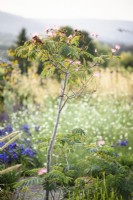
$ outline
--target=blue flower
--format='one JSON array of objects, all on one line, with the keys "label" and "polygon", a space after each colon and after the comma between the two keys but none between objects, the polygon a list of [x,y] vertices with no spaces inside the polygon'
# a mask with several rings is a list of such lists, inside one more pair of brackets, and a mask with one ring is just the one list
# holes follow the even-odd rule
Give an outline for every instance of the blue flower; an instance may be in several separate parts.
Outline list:
[{"label": "blue flower", "polygon": [[117,143],[117,145],[121,146],[125,146],[129,143],[128,142],[127,140],[122,140],[124,141],[119,140]]},{"label": "blue flower", "polygon": [[9,133],[13,132],[13,129],[11,125],[8,125],[4,127],[5,132]]},{"label": "blue flower", "polygon": [[14,130],[13,129],[11,125],[8,125],[6,126],[2,129],[0,129],[0,136],[3,136],[7,134],[5,133],[10,133]]},{"label": "blue flower", "polygon": [[2,152],[4,153],[0,154],[0,160],[4,162],[5,163],[9,163],[10,160],[8,154],[7,156],[6,152]]},{"label": "blue flower", "polygon": [[28,147],[26,147],[26,149],[21,153],[24,155],[32,157],[36,155],[36,151],[33,150]]},{"label": "blue flower", "polygon": [[0,129],[0,136],[4,136],[6,134],[5,129]]},{"label": "blue flower", "polygon": [[18,149],[21,155],[24,151],[24,144],[20,144],[18,147]]},{"label": "blue flower", "polygon": [[12,155],[11,155],[13,160],[17,160],[18,158],[18,154],[15,152],[14,151]]},{"label": "blue flower", "polygon": [[21,128],[25,133],[29,133],[29,130],[30,128],[28,124],[24,124]]},{"label": "blue flower", "polygon": [[9,151],[10,150],[16,149],[17,145],[16,142],[14,142],[12,143],[8,146]]},{"label": "blue flower", "polygon": [[5,144],[5,142],[0,142],[0,147],[3,147]]},{"label": "blue flower", "polygon": [[40,126],[35,126],[35,131],[38,132],[39,132]]}]

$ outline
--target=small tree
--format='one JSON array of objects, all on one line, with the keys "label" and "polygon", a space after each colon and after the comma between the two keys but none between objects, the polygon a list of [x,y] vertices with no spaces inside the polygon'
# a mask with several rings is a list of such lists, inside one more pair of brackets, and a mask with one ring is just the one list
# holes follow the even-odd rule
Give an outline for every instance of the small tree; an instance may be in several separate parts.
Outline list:
[{"label": "small tree", "polygon": [[[82,32],[78,30],[74,30],[68,37],[65,29],[49,29],[45,32],[47,32],[47,38],[41,39],[36,35],[29,41],[24,44],[24,46],[17,48],[17,55],[26,57],[30,59],[38,59],[44,63],[44,67],[42,72],[42,76],[50,76],[54,74],[57,69],[61,80],[62,80],[60,92],[58,102],[57,114],[53,131],[49,144],[47,152],[47,173],[49,173],[51,169],[52,154],[55,141],[61,113],[65,105],[69,100],[82,94],[89,82],[91,77],[93,76],[93,69],[98,63],[102,63],[107,56],[103,55],[98,57],[94,57],[94,56],[85,50],[88,49],[88,46],[79,46],[79,43],[82,36]],[[49,198],[49,191],[46,191],[46,200],[50,199]],[[88,71],[89,73],[91,75],[88,75]]]}]

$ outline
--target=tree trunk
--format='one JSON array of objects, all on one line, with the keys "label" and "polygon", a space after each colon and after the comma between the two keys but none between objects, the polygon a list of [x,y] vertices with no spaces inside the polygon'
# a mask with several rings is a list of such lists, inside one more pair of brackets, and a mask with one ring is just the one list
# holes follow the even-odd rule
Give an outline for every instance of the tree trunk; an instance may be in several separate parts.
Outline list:
[{"label": "tree trunk", "polygon": [[[47,152],[47,173],[49,173],[50,172],[51,164],[52,155],[54,144],[56,137],[56,135],[59,123],[61,113],[62,109],[63,98],[64,96],[67,83],[68,77],[68,73],[66,73],[65,76],[65,78],[62,84],[61,91],[60,93],[58,106],[56,119],[55,124],[52,135],[50,141]],[[49,192],[47,189],[45,199],[43,200],[49,200]]]}]

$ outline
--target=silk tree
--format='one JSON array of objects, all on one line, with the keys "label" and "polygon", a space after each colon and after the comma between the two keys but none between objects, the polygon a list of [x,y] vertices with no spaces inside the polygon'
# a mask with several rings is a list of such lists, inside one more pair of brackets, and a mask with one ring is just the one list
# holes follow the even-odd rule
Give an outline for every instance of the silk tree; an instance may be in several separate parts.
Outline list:
[{"label": "silk tree", "polygon": [[[51,169],[52,155],[55,142],[56,136],[61,115],[63,109],[66,104],[70,99],[75,98],[81,95],[89,84],[93,76],[94,70],[96,65],[103,62],[108,57],[104,55],[100,56],[95,56],[86,51],[88,48],[88,46],[79,46],[80,41],[83,36],[81,31],[77,30],[73,30],[72,34],[68,36],[65,29],[47,29],[46,32],[46,37],[42,39],[37,35],[34,35],[31,40],[27,41],[23,46],[19,47],[16,51],[18,56],[26,57],[30,60],[39,59],[43,64],[44,62],[44,67],[41,74],[44,77],[52,76],[52,78],[57,70],[60,77],[61,83],[60,93],[58,99],[58,104],[57,113],[53,130],[49,144],[47,150],[47,173],[49,173]],[[46,200],[50,199],[49,198],[49,191],[46,191]]]}]

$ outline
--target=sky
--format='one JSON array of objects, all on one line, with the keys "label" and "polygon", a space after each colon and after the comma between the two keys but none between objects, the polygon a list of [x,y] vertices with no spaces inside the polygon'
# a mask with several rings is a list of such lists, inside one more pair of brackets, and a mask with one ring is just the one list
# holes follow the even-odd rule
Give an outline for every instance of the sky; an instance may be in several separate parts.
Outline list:
[{"label": "sky", "polygon": [[28,18],[40,19],[41,18],[55,18],[53,19],[60,18],[84,18],[103,19],[124,20],[128,20],[133,21],[133,0],[0,0],[0,11],[11,13],[13,14],[22,16]]}]

